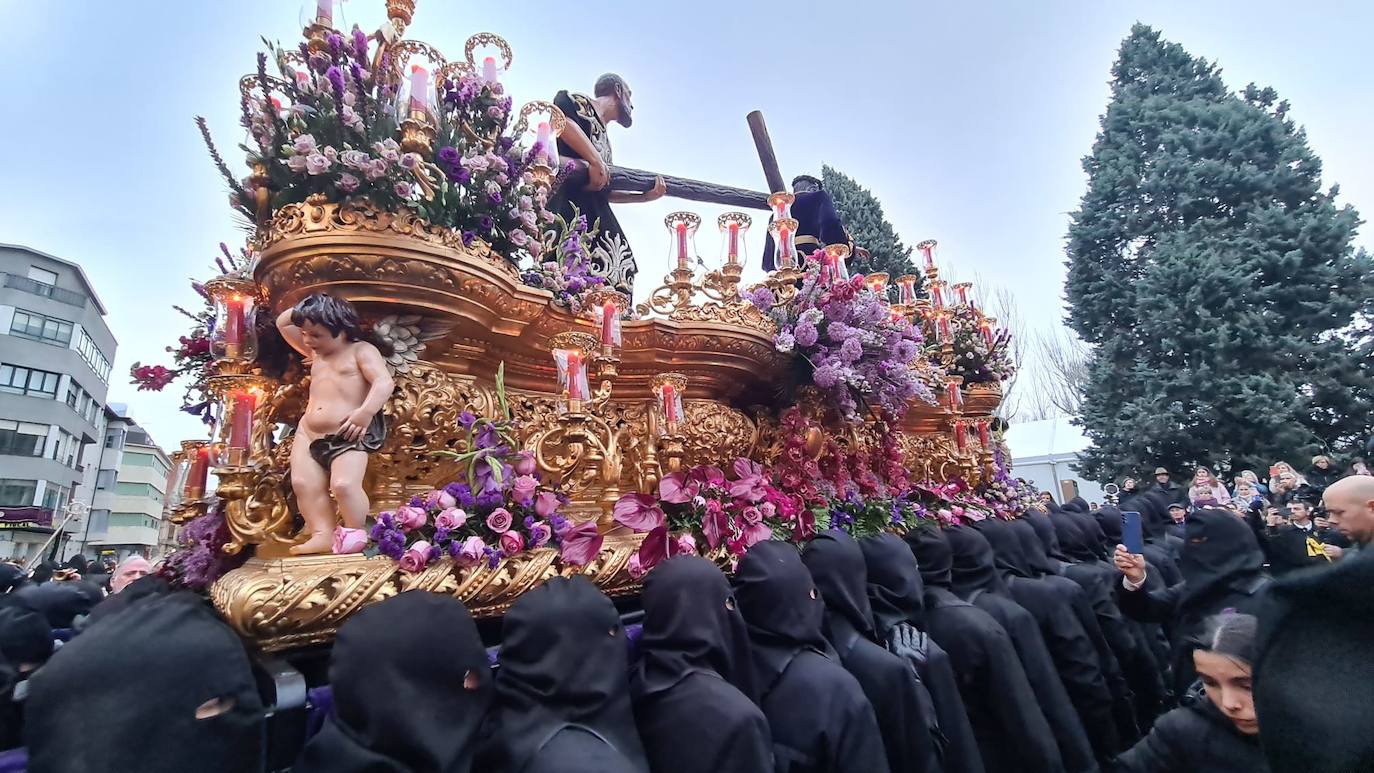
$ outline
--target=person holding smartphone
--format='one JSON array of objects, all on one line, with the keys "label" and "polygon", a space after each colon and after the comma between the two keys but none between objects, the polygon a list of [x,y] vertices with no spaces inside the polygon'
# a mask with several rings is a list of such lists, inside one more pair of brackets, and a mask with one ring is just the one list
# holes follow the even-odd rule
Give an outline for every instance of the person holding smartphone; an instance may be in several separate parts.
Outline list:
[{"label": "person holding smartphone", "polygon": [[1123,614],[1138,621],[1164,624],[1171,632],[1170,647],[1176,693],[1184,694],[1195,678],[1189,642],[1201,633],[1205,619],[1227,609],[1252,612],[1259,603],[1270,579],[1263,573],[1265,556],[1250,526],[1227,511],[1205,507],[1192,513],[1186,521],[1186,537],[1179,566],[1183,581],[1167,587],[1157,584],[1147,587],[1146,557],[1119,544],[1112,560],[1124,576],[1116,589],[1118,605]]}]

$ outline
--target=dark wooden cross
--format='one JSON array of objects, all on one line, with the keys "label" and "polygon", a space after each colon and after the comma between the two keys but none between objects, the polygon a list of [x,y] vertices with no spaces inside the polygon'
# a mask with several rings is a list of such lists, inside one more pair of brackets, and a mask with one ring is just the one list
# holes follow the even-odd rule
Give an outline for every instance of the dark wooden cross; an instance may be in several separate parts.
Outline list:
[{"label": "dark wooden cross", "polygon": [[[653,188],[656,177],[661,176],[666,184],[666,196],[689,200],[750,209],[768,210],[768,192],[761,192],[618,166],[611,166],[609,189],[613,191],[645,192]],[[748,114],[747,119],[761,162],[770,192],[787,191],[761,112],[754,111]],[[575,170],[565,177],[562,185],[586,185],[587,164],[574,158]]]}]

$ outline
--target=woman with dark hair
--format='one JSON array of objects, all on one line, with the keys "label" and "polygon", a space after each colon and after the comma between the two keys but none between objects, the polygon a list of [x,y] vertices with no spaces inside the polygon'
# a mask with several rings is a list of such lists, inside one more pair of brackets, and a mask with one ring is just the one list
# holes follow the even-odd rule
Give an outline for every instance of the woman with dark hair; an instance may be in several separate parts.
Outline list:
[{"label": "woman with dark hair", "polygon": [[753,701],[756,693],[750,661],[748,633],[727,579],[713,563],[697,556],[676,556],[653,568],[644,579],[641,601],[645,613],[640,644],[641,659],[631,680],[637,727],[654,773],[758,773],[772,767],[772,741],[766,717]]},{"label": "woman with dark hair", "polygon": [[1227,510],[1206,508],[1194,512],[1186,522],[1187,541],[1183,550],[1180,569],[1183,581],[1168,587],[1150,588],[1146,586],[1148,575],[1144,556],[1128,552],[1124,546],[1118,546],[1113,560],[1124,576],[1116,589],[1118,604],[1124,614],[1134,619],[1164,624],[1171,632],[1171,655],[1176,693],[1181,694],[1193,683],[1194,675],[1187,644],[1198,636],[1207,618],[1224,610],[1254,611],[1260,602],[1261,593],[1270,580],[1263,574],[1264,555],[1250,527]]},{"label": "woman with dark hair", "polygon": [[866,589],[866,569],[861,549],[849,534],[837,529],[820,533],[807,545],[802,558],[815,583],[825,607],[822,630],[843,665],[859,682],[875,711],[892,773],[921,773],[938,770],[933,711],[914,671],[903,659],[890,652],[878,641]]},{"label": "woman with dark hair", "polygon": [[613,603],[586,578],[580,575],[572,578],[555,577],[519,597],[504,618],[499,668],[496,680],[496,702],[486,746],[475,769],[497,773],[648,773],[649,765],[635,725],[628,682],[628,658],[623,628]]},{"label": "woman with dark hair", "polygon": [[825,773],[835,771],[858,773],[887,773],[889,767],[874,711],[858,682],[841,664],[827,655],[828,645],[822,632],[823,602],[796,549],[790,544],[768,540],[753,545],[741,559],[734,575],[735,596],[748,629],[752,655],[753,681],[758,691],[758,702],[768,720],[772,735],[775,773]]},{"label": "woman with dark hair", "polygon": [[465,773],[472,770],[480,727],[492,700],[494,678],[475,623],[462,603],[450,596],[417,590],[404,592],[356,613],[341,626],[331,651],[329,673],[334,708],[319,733],[308,742],[299,761],[291,769],[297,773]]},{"label": "woman with dark hair", "polygon": [[1158,720],[1150,734],[1116,760],[1116,773],[1265,773],[1269,769],[1259,742],[1259,729],[1252,690],[1252,664],[1255,660],[1256,618],[1250,614],[1228,613],[1207,619],[1193,640],[1192,661],[1201,683],[1189,695],[1185,705],[1166,714]]}]

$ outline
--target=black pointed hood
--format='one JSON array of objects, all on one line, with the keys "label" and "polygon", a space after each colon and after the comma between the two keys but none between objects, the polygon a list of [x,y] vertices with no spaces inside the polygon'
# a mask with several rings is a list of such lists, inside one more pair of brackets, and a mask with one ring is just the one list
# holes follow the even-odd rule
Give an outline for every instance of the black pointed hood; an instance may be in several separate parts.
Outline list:
[{"label": "black pointed hood", "polygon": [[817,535],[807,546],[802,555],[803,562],[810,573],[825,605],[824,630],[831,645],[843,655],[853,646],[852,633],[876,642],[875,626],[866,588],[867,571],[861,549],[851,536],[842,530],[833,529]]},{"label": "black pointed hood", "polygon": [[975,529],[985,538],[992,548],[995,565],[1004,578],[1011,577],[1031,578],[1036,576],[1019,538],[1009,522],[996,518],[989,518],[975,523]]},{"label": "black pointed hood", "polygon": [[572,578],[555,577],[519,597],[504,618],[500,666],[496,681],[497,703],[495,733],[491,740],[499,769],[522,770],[549,740],[565,728],[578,727],[593,732],[635,770],[649,770],[632,712],[628,678],[628,657],[623,628],[613,603],[586,578],[579,575]]},{"label": "black pointed hood", "polygon": [[735,597],[749,634],[756,687],[761,695],[766,695],[795,655],[806,648],[824,653],[828,645],[822,631],[822,621],[825,609],[813,580],[795,547],[780,541],[766,540],[751,546],[740,560],[733,577]]},{"label": "black pointed hood", "polygon": [[[1021,544],[1022,550],[1033,573],[1037,576],[1041,576],[1057,574],[1056,566],[1052,563],[1047,550],[1040,538],[1039,532],[1030,521],[1027,515],[1008,522]],[[1051,537],[1053,536],[1053,528],[1047,526]]]},{"label": "black pointed hood", "polygon": [[1098,560],[1098,553],[1093,548],[1091,542],[1079,525],[1069,518],[1061,516],[1057,517],[1052,516],[1049,520],[1053,527],[1061,548],[1068,559],[1077,562],[1088,562]]},{"label": "black pointed hood", "polygon": [[899,623],[908,622],[920,629],[924,629],[924,587],[916,557],[906,543],[894,534],[882,533],[859,540],[867,571],[867,591],[879,635],[883,636]]},{"label": "black pointed hood", "polygon": [[1251,582],[1261,574],[1264,562],[1264,555],[1249,525],[1230,511],[1205,507],[1189,515],[1185,527],[1185,542],[1178,565],[1185,582],[1183,603],[1185,607],[1225,591],[1241,587]]},{"label": "black pointed hood", "polygon": [[472,769],[481,726],[493,698],[494,677],[474,621],[462,603],[450,596],[419,590],[405,592],[359,611],[343,624],[332,648],[329,673],[335,707],[320,733],[311,740],[294,770],[303,773],[370,773],[374,771],[433,771],[437,773],[463,773]]},{"label": "black pointed hood", "polygon": [[1028,524],[1033,528],[1042,550],[1049,560],[1065,562],[1070,560],[1061,543],[1053,521],[1050,515],[1042,510],[1030,509],[1023,516]]},{"label": "black pointed hood", "polygon": [[1088,513],[1090,509],[1088,502],[1080,496],[1076,496],[1065,504],[1063,509],[1071,512]]},{"label": "black pointed hood", "polygon": [[947,589],[952,589],[953,584],[952,579],[953,555],[947,537],[941,529],[931,526],[922,526],[911,530],[904,536],[904,540],[916,558],[922,582],[929,587]]},{"label": "black pointed hood", "polygon": [[953,557],[951,579],[954,592],[966,600],[976,592],[992,592],[1005,595],[1006,589],[996,564],[993,549],[986,538],[975,529],[964,525],[953,525],[944,529]]},{"label": "black pointed hood", "polygon": [[641,655],[633,684],[637,699],[668,690],[692,673],[705,673],[718,676],[752,699],[758,698],[754,687],[747,628],[729,583],[718,567],[704,558],[686,555],[673,557],[653,568],[645,578],[641,598],[644,614],[640,651]]}]

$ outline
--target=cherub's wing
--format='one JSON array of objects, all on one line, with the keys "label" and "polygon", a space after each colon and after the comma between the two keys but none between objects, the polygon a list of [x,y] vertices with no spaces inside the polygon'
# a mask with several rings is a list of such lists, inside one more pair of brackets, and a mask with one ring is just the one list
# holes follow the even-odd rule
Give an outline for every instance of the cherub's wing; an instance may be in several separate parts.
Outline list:
[{"label": "cherub's wing", "polygon": [[440,338],[449,333],[453,324],[420,315],[391,315],[378,320],[373,327],[374,334],[391,348],[391,354],[386,358],[389,369],[395,374],[408,372],[412,363],[419,361],[421,353],[426,349],[426,342]]}]

